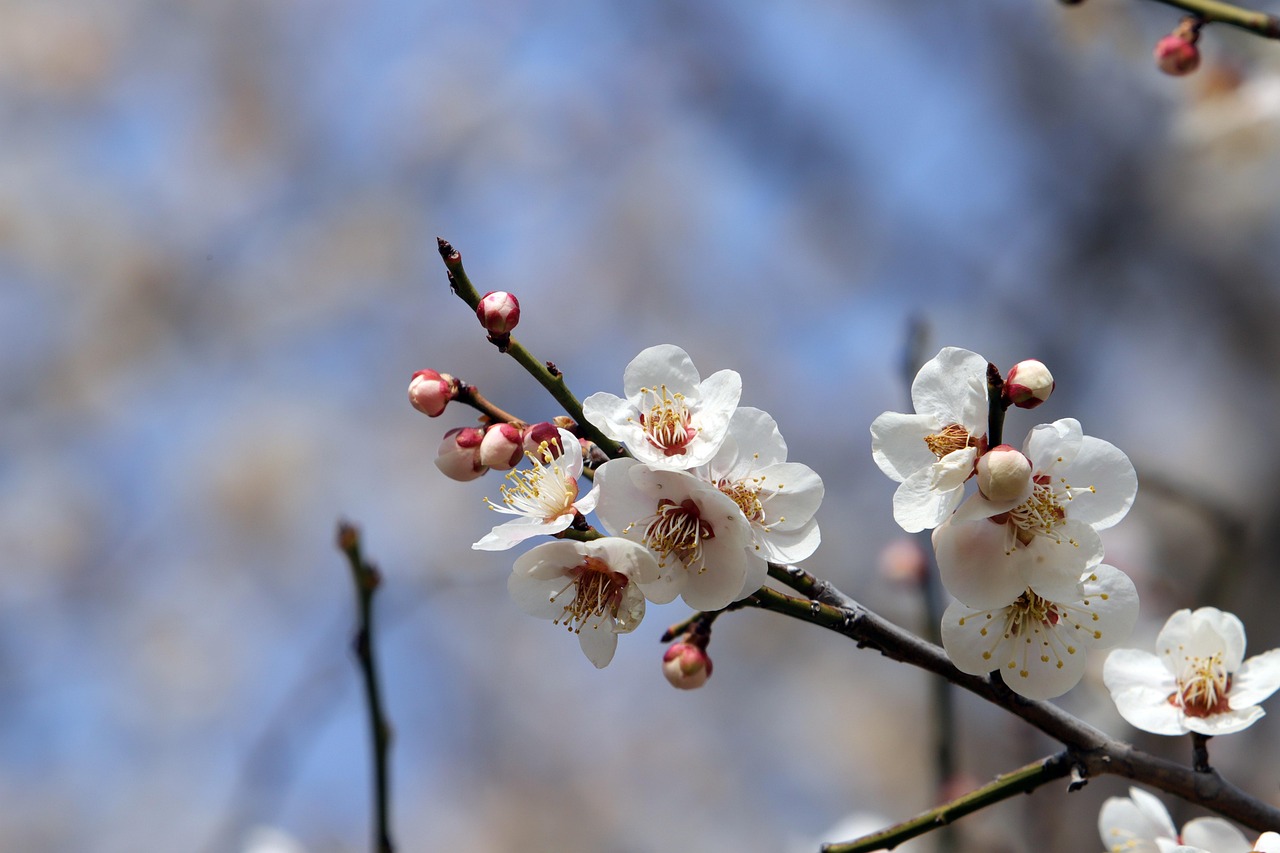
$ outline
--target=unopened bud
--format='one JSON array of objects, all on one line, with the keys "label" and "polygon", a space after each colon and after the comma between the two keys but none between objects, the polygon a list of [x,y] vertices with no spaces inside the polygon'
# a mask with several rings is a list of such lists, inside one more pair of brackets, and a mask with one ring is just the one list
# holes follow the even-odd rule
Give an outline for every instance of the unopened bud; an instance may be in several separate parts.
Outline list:
[{"label": "unopened bud", "polygon": [[457,382],[450,374],[443,374],[427,369],[414,372],[408,391],[409,399],[414,408],[431,417],[439,416],[457,393]]},{"label": "unopened bud", "polygon": [[[555,423],[549,422],[540,422],[528,426],[524,432],[524,450],[537,456],[539,447],[545,442],[553,459],[559,457],[563,452],[559,430]],[[539,455],[539,461],[544,461]]]},{"label": "unopened bud", "polygon": [[1173,32],[1159,40],[1153,52],[1158,68],[1164,73],[1175,76],[1186,75],[1196,70],[1200,63],[1200,53],[1196,44],[1199,34],[1200,23],[1195,17],[1186,17]]},{"label": "unopened bud", "polygon": [[1033,409],[1048,399],[1054,390],[1056,383],[1051,373],[1043,363],[1037,360],[1031,359],[1019,362],[1009,371],[1003,387],[1003,393],[1010,404],[1026,409]]},{"label": "unopened bud", "polygon": [[479,320],[491,337],[507,336],[518,324],[520,317],[519,302],[515,296],[505,291],[492,291],[481,297],[476,312]]},{"label": "unopened bud", "polygon": [[482,465],[499,470],[509,470],[515,467],[524,456],[524,441],[521,429],[507,423],[496,423],[486,428],[479,450],[479,460]]},{"label": "unopened bud", "polygon": [[1030,460],[1018,450],[1009,445],[998,445],[979,458],[977,464],[977,481],[979,490],[990,502],[1003,503],[1020,500],[1029,495],[1032,489],[1032,468]]},{"label": "unopened bud", "polygon": [[662,666],[664,675],[672,686],[682,689],[694,689],[703,686],[711,675],[713,666],[705,649],[692,643],[682,641],[672,644],[664,653]]},{"label": "unopened bud", "polygon": [[482,431],[474,427],[462,427],[450,430],[446,433],[439,448],[435,462],[440,471],[452,479],[460,481],[475,480],[489,469],[479,461],[479,452],[483,437]]}]

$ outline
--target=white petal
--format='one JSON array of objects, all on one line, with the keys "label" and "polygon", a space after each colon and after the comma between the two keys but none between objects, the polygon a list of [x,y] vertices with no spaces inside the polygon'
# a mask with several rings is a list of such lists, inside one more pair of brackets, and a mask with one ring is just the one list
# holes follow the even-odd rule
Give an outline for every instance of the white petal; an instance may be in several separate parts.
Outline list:
[{"label": "white petal", "polygon": [[822,542],[817,520],[811,520],[798,530],[772,531],[766,535],[756,537],[757,554],[766,560],[779,563],[793,563],[802,561],[812,555]]},{"label": "white petal", "polygon": [[656,558],[648,548],[626,539],[615,537],[606,537],[582,543],[587,554],[598,557],[608,564],[611,570],[641,584],[655,581],[659,578],[660,572]]},{"label": "white petal", "polygon": [[607,461],[596,470],[594,491],[599,493],[595,510],[598,519],[607,532],[613,535],[624,535],[635,539],[641,532],[632,527],[628,533],[622,532],[635,522],[652,515],[656,506],[656,500],[639,489],[631,477],[631,471],[641,464],[634,459],[621,458]]},{"label": "white petal", "polygon": [[973,608],[1001,607],[1014,601],[1027,587],[1023,569],[1023,561],[1019,551],[1007,552],[1008,535],[1004,526],[982,521],[955,524],[949,521],[935,529],[932,538],[942,583],[951,595]]},{"label": "white petal", "polygon": [[1280,686],[1280,648],[1250,658],[1233,674],[1229,695],[1229,699],[1231,707],[1243,707],[1260,703],[1272,695]]},{"label": "white petal", "polygon": [[1251,853],[1253,846],[1243,833],[1225,819],[1214,817],[1200,817],[1190,821],[1183,826],[1180,840],[1187,845],[1201,848],[1218,853]]},{"label": "white petal", "polygon": [[617,646],[617,635],[602,624],[588,622],[578,634],[580,646],[586,656],[596,668],[603,668],[609,664],[613,657]]},{"label": "white petal", "polygon": [[654,580],[640,583],[640,587],[647,600],[655,604],[666,604],[678,597],[683,590],[688,578],[688,573],[678,561],[672,560],[660,565],[658,577]]},{"label": "white petal", "polygon": [[642,387],[652,388],[665,385],[671,393],[679,393],[688,397],[697,396],[700,377],[690,357],[682,348],[668,343],[647,348],[639,353],[624,370],[624,395],[633,402],[639,398]]},{"label": "white petal", "polygon": [[522,516],[496,526],[487,534],[472,545],[472,549],[494,551],[508,549],[521,542],[538,535],[552,535],[568,528],[572,524],[573,516],[563,515],[550,521]]},{"label": "white petal", "polygon": [[787,457],[787,447],[774,419],[767,412],[751,407],[738,407],[733,413],[729,425],[729,433],[735,440],[740,458],[751,461],[750,471],[769,465],[785,462]]},{"label": "white petal", "polygon": [[911,395],[914,409],[918,413],[938,417],[944,424],[961,423],[966,412],[972,420],[974,412],[980,412],[984,421],[987,398],[986,373],[988,361],[977,353],[954,347],[946,347],[922,366],[912,383]]},{"label": "white petal", "polygon": [[1184,723],[1188,730],[1210,736],[1229,734],[1241,731],[1250,726],[1266,714],[1261,707],[1256,705],[1245,708],[1235,709],[1205,717],[1185,716]]},{"label": "white petal", "polygon": [[[702,381],[697,391],[698,408],[704,418],[714,415],[716,428],[721,432],[721,437],[727,432],[730,421],[736,409],[741,396],[742,383],[740,374],[732,370],[727,369],[718,371]],[[785,445],[783,445],[783,456],[785,459]]]},{"label": "white petal", "polygon": [[1176,838],[1177,832],[1166,809],[1156,798],[1139,789],[1131,788],[1129,798],[1113,797],[1106,800],[1100,810],[1098,822],[1100,835],[1103,843],[1109,851],[1124,851],[1128,853],[1157,853],[1156,838]]},{"label": "white petal", "polygon": [[884,474],[897,482],[902,482],[918,470],[934,463],[937,459],[926,443],[925,438],[939,431],[945,424],[932,416],[886,412],[876,418],[871,425],[873,459]]},{"label": "white petal", "polygon": [[638,412],[635,406],[627,400],[606,392],[596,392],[584,399],[582,405],[584,418],[607,436],[617,441],[626,441],[642,433],[635,419]]},{"label": "white petal", "polygon": [[717,537],[704,542],[703,551],[706,568],[702,571],[686,570],[687,579],[681,594],[682,600],[691,608],[702,611],[719,610],[732,603],[745,586],[748,570],[748,556],[740,540],[736,547],[732,537]]},{"label": "white petal", "polygon": [[1110,648],[1126,640],[1131,633],[1138,615],[1139,603],[1137,592],[1132,580],[1122,572],[1110,565],[1099,565],[1082,577],[1077,591],[1070,595],[1060,595],[1032,586],[1033,591],[1056,604],[1060,615],[1059,634],[1070,643],[1102,649]]},{"label": "white petal", "polygon": [[934,528],[948,518],[960,502],[963,495],[962,489],[939,490],[934,488],[932,469],[927,467],[920,470],[903,481],[895,492],[893,503],[894,519],[905,531],[912,533]]},{"label": "white petal", "polygon": [[809,467],[800,463],[778,463],[762,468],[757,474],[760,484],[758,496],[762,503],[766,517],[765,524],[774,530],[783,531],[800,528],[809,522],[821,504],[825,493],[825,487],[820,477]]},{"label": "white petal", "polygon": [[1268,831],[1262,834],[1254,844],[1254,850],[1258,853],[1280,853],[1280,833]]},{"label": "white petal", "polygon": [[1172,672],[1180,672],[1185,657],[1207,658],[1221,653],[1223,664],[1229,673],[1237,670],[1242,663],[1245,646],[1244,624],[1234,615],[1211,607],[1202,607],[1193,612],[1185,610],[1175,611],[1157,637],[1157,652],[1167,658],[1167,664]]},{"label": "white petal", "polygon": [[1038,425],[1029,432],[1023,446],[1023,453],[1031,460],[1034,472],[1044,474],[1053,471],[1056,466],[1069,464],[1079,452],[1083,436],[1080,424],[1076,419],[1064,418],[1049,424]]},{"label": "white petal", "polygon": [[744,575],[744,579],[740,589],[734,600],[740,600],[752,594],[764,586],[768,576],[768,565],[766,560],[748,551],[746,561],[747,570]]},{"label": "white petal", "polygon": [[1129,511],[1137,492],[1137,477],[1131,462],[1125,454],[1107,441],[1084,435],[1080,451],[1070,465],[1054,473],[1064,477],[1072,488],[1072,498],[1068,506],[1071,517],[1088,523],[1097,529],[1105,529],[1120,521]]},{"label": "white petal", "polygon": [[1147,652],[1134,649],[1116,649],[1110,653],[1104,663],[1103,678],[1121,716],[1133,726],[1155,734],[1176,735],[1188,732],[1181,711],[1167,700],[1177,689],[1173,676],[1158,657]]}]

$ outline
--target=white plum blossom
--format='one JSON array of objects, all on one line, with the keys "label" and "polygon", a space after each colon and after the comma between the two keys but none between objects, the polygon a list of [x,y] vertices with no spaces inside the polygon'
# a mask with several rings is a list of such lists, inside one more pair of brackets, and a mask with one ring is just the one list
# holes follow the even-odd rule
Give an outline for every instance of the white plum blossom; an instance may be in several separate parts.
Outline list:
[{"label": "white plum blossom", "polygon": [[1109,853],[1186,853],[1193,851],[1204,853],[1246,853],[1254,849],[1243,834],[1226,820],[1214,817],[1196,818],[1185,824],[1180,835],[1176,830],[1169,813],[1157,797],[1138,788],[1130,788],[1130,797],[1113,797],[1106,800],[1099,813],[1098,826],[1102,840]]},{"label": "white plum blossom", "polygon": [[950,515],[962,499],[964,484],[973,473],[975,462],[985,447],[988,411],[987,360],[974,352],[949,346],[923,365],[912,382],[911,395],[915,414],[884,412],[871,425],[873,459],[884,473],[900,484],[893,498],[894,520],[909,533],[934,528]]},{"label": "white plum blossom", "polygon": [[624,458],[608,461],[595,472],[595,484],[600,494],[595,513],[607,532],[644,545],[657,555],[661,576],[657,583],[647,583],[644,590],[647,598],[657,604],[671,602],[678,594],[694,610],[718,610],[759,588],[767,575],[767,565],[761,560],[749,559],[747,549],[751,541],[751,528],[737,503],[713,485],[685,472],[650,467],[633,459]]},{"label": "white plum blossom", "polygon": [[1280,833],[1269,831],[1259,836],[1253,846],[1254,853],[1280,853]]},{"label": "white plum blossom", "polygon": [[508,582],[509,593],[519,608],[534,617],[549,619],[576,634],[584,654],[598,669],[607,666],[616,651],[617,635],[633,631],[643,618],[646,602],[639,585],[657,580],[660,572],[656,560],[647,549],[623,539],[608,537],[584,542],[561,540],[540,545],[517,559]]},{"label": "white plum blossom", "polygon": [[505,550],[533,536],[559,533],[569,527],[577,514],[587,514],[594,509],[598,495],[594,489],[579,498],[579,480],[584,465],[579,440],[566,430],[559,429],[559,447],[565,450],[561,453],[548,442],[542,442],[535,452],[525,452],[531,464],[530,468],[513,470],[506,475],[509,485],[500,486],[502,507],[484,498],[491,509],[517,517],[498,526],[471,546],[477,550]]},{"label": "white plum blossom", "polygon": [[1106,659],[1103,678],[1122,717],[1137,728],[1157,734],[1178,735],[1193,732],[1210,736],[1232,733],[1245,729],[1266,713],[1258,704],[1280,689],[1280,648],[1244,660],[1245,634],[1243,623],[1234,615],[1208,606],[1192,611],[1184,608],[1171,616],[1157,637],[1155,654],[1135,649],[1117,649]]},{"label": "white plum blossom", "polygon": [[715,457],[708,464],[691,471],[695,476],[710,483],[736,503],[750,525],[751,539],[748,551],[763,560],[784,563],[798,562],[810,556],[820,544],[820,532],[814,515],[824,496],[824,486],[819,476],[806,465],[786,462],[787,448],[773,418],[762,410],[741,406],[733,414],[726,439]]},{"label": "white plum blossom", "polygon": [[655,467],[684,470],[708,463],[720,447],[741,394],[741,377],[735,370],[720,370],[703,381],[687,353],[675,345],[659,345],[642,350],[624,370],[624,398],[603,391],[590,395],[583,402],[584,417],[608,437],[624,443],[634,458]]},{"label": "white plum blossom", "polygon": [[1108,442],[1083,434],[1078,420],[1064,419],[1032,428],[1021,451],[1032,463],[1032,490],[1027,498],[995,502],[977,492],[964,502],[947,521],[934,531],[933,540],[942,583],[953,596],[974,608],[1004,605],[1036,582],[1072,581],[1102,559],[1103,549],[1098,530],[1115,525],[1129,510],[1137,491],[1136,473],[1125,454]]},{"label": "white plum blossom", "polygon": [[998,669],[1006,685],[1021,695],[1037,700],[1060,696],[1078,683],[1084,674],[1086,651],[1091,648],[1110,648],[1129,637],[1138,614],[1138,598],[1133,582],[1122,572],[1108,565],[1098,565],[1073,583],[1026,587],[1003,605],[986,608],[971,608],[957,601],[950,605],[942,618],[942,643],[954,664],[964,672],[981,676]]}]

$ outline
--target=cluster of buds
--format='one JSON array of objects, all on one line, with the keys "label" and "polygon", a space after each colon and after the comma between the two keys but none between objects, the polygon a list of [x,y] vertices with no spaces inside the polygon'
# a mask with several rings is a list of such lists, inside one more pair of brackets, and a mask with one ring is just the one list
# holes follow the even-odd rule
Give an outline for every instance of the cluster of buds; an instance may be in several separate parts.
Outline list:
[{"label": "cluster of buds", "polygon": [[1173,32],[1160,39],[1154,49],[1153,53],[1157,66],[1162,72],[1174,76],[1181,76],[1192,73],[1200,66],[1200,54],[1197,44],[1203,22],[1200,18],[1189,16],[1182,19]]},{"label": "cluster of buds", "polygon": [[472,427],[455,428],[447,432],[438,450],[435,462],[439,470],[451,479],[465,481],[476,479],[491,469],[504,471],[514,469],[528,452],[533,452],[545,442],[553,459],[563,453],[556,423],[542,422],[526,426],[519,426],[508,423],[495,423],[482,428]]}]

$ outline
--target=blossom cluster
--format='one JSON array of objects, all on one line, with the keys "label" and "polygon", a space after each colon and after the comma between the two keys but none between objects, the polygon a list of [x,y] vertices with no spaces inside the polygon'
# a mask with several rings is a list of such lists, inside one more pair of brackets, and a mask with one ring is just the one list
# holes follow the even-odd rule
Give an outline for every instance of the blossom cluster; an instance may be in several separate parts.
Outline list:
[{"label": "blossom cluster", "polygon": [[[624,445],[626,454],[589,468],[594,448],[565,425],[539,424],[522,429],[507,423],[450,431],[437,458],[437,466],[454,479],[473,479],[492,467],[511,469],[492,509],[513,516],[472,545],[479,550],[504,550],[535,536],[576,536],[538,545],[517,559],[507,585],[513,599],[527,614],[550,619],[577,634],[584,653],[599,668],[610,663],[619,635],[634,630],[644,616],[646,603],[664,604],[679,597],[693,609],[714,612],[762,587],[770,562],[795,563],[813,554],[821,539],[815,513],[823,497],[823,482],[809,466],[787,461],[787,447],[773,418],[759,409],[739,406],[742,378],[733,370],[721,370],[703,380],[685,350],[671,344],[644,349],[625,369],[622,396],[599,391],[582,401],[583,417],[603,435]],[[450,387],[451,377],[419,372],[410,393],[426,388],[439,398]],[[429,415],[444,407],[420,405]],[[585,477],[595,480],[584,494]],[[585,520],[593,512],[597,526]]]},{"label": "blossom cluster", "polygon": [[1226,820],[1215,817],[1200,817],[1187,822],[1179,833],[1176,829],[1168,811],[1156,797],[1138,788],[1130,788],[1129,797],[1111,797],[1105,801],[1099,814],[1098,829],[1108,853],[1280,853],[1280,834],[1266,831],[1253,842]]},{"label": "blossom cluster", "polygon": [[[1040,361],[1023,361],[992,385],[987,359],[967,350],[948,347],[922,367],[911,386],[914,414],[884,412],[871,425],[873,458],[884,473],[899,484],[893,500],[894,519],[909,533],[930,529],[941,581],[955,600],[943,615],[942,644],[958,668],[977,675],[999,670],[1010,689],[1030,698],[1049,698],[1066,692],[1083,677],[1086,649],[1111,647],[1127,638],[1137,618],[1138,600],[1133,582],[1119,569],[1104,563],[1100,531],[1117,523],[1128,511],[1136,495],[1137,477],[1126,456],[1110,443],[1084,434],[1079,422],[1069,417],[1031,428],[1020,448],[1005,444],[991,446],[990,413],[1011,407],[1034,408],[1045,401],[1055,386],[1050,373]],[[994,386],[1002,396],[989,399]]]}]

